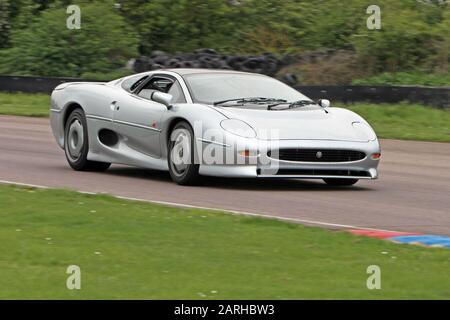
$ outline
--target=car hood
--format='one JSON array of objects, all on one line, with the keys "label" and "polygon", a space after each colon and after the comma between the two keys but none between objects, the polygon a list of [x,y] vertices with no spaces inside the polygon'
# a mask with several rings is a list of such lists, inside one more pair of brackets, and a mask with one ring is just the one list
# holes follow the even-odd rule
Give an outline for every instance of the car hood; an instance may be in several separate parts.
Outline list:
[{"label": "car hood", "polygon": [[226,107],[218,107],[218,111],[229,118],[242,120],[248,124],[256,131],[258,139],[267,140],[279,139],[286,140],[330,140],[341,141],[364,142],[369,141],[367,135],[357,130],[353,127],[352,122],[366,122],[356,114],[346,109],[332,108],[327,109],[328,113],[322,108],[317,108],[303,109],[299,108],[283,111],[273,111]]}]

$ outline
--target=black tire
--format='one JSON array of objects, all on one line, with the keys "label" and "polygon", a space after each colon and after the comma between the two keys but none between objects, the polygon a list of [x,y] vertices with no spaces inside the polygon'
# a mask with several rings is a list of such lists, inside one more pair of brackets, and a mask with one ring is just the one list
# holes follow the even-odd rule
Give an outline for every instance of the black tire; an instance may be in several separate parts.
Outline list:
[{"label": "black tire", "polygon": [[[64,148],[67,161],[72,168],[77,171],[105,171],[110,167],[111,163],[100,162],[87,160],[87,155],[89,150],[89,146],[87,124],[85,114],[81,108],[77,108],[71,112],[65,124],[64,135]],[[80,137],[81,133],[83,137]]]},{"label": "black tire", "polygon": [[350,186],[355,184],[360,180],[356,179],[349,179],[331,178],[325,178],[327,179],[323,179],[328,185],[335,186]]},{"label": "black tire", "polygon": [[[199,183],[201,179],[199,172],[199,164],[195,164],[195,140],[193,131],[190,125],[186,121],[181,121],[176,124],[170,133],[168,143],[168,163],[170,175],[173,181],[180,185],[194,185]],[[191,153],[185,157],[190,159],[187,164],[183,163],[178,166],[173,159],[175,155],[174,147],[177,145],[177,141],[173,141],[172,134],[177,134],[178,131],[189,133],[186,143],[190,142],[190,149],[187,150]],[[185,169],[180,169],[179,166],[184,167],[185,165]],[[182,147],[181,152],[186,152]]]}]

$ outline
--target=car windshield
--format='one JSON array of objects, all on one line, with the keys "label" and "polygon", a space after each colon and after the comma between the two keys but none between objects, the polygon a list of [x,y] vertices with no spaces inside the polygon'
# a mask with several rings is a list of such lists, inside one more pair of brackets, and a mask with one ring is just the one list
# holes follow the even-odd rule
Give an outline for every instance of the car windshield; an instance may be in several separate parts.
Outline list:
[{"label": "car windshield", "polygon": [[238,103],[242,104],[247,102],[250,103],[254,102],[263,103],[277,103],[273,100],[295,101],[304,100],[311,100],[298,91],[279,81],[269,77],[249,74],[229,73],[209,73],[207,74],[193,74],[185,76],[185,79],[193,99],[195,103],[217,104],[219,103],[223,106],[228,104],[232,105]]}]

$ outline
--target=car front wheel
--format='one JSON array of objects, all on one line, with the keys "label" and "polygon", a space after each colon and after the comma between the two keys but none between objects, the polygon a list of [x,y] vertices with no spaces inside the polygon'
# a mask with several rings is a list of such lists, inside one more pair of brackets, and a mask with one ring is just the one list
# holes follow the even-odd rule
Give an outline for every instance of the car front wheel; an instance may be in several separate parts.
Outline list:
[{"label": "car front wheel", "polygon": [[111,164],[107,163],[87,160],[87,157],[89,149],[87,125],[85,115],[82,109],[79,108],[72,111],[67,120],[65,126],[65,139],[64,148],[66,157],[69,164],[74,170],[81,171],[104,171],[108,169]]},{"label": "car front wheel", "polygon": [[186,121],[181,121],[175,125],[170,135],[168,145],[168,162],[170,175],[173,181],[181,185],[192,185],[198,183],[200,179],[199,172],[199,165],[195,163],[194,158],[195,153],[194,134],[190,125]]}]

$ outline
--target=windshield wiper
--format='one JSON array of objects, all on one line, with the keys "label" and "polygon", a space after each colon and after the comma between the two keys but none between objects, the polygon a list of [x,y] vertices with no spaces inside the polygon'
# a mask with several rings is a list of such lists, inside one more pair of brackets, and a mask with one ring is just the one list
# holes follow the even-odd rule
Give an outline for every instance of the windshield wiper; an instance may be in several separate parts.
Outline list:
[{"label": "windshield wiper", "polygon": [[269,105],[268,108],[268,110],[284,110],[282,109],[272,109],[275,107],[281,105],[287,105],[287,109],[289,109],[306,106],[309,105],[313,105],[317,104],[313,101],[309,100],[298,100],[300,101],[290,102],[281,102]]},{"label": "windshield wiper", "polygon": [[280,103],[285,103],[288,101],[284,99],[273,98],[257,97],[253,97],[251,98],[241,98],[231,99],[220,101],[214,102],[214,105],[218,105],[223,104],[229,102],[235,102],[239,104],[254,103],[267,103],[271,102]]}]

